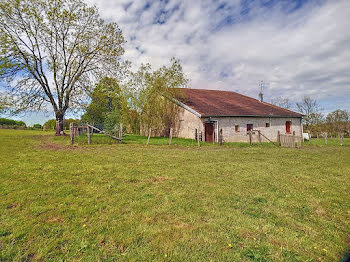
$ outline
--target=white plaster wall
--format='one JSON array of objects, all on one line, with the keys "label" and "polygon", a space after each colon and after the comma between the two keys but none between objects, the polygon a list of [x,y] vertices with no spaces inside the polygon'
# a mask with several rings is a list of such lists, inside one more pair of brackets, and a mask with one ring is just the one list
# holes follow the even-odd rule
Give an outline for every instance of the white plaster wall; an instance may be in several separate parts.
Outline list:
[{"label": "white plaster wall", "polygon": [[[285,127],[286,121],[291,121],[291,133],[295,132],[296,135],[300,136],[302,135],[301,122],[301,118],[284,118],[270,117],[272,118],[264,117],[214,117],[210,120],[217,120],[219,130],[222,129],[224,142],[248,142],[249,138],[247,134],[247,124],[253,124],[253,130],[260,130],[262,134],[268,138],[273,141],[277,141],[277,133],[279,130],[281,134],[286,134],[286,129]],[[257,131],[253,137],[253,141],[258,141]],[[239,132],[235,132],[235,125],[239,125]],[[269,141],[262,136],[262,141],[264,142]],[[266,123],[270,123],[270,127],[266,127]]]},{"label": "white plaster wall", "polygon": [[[282,134],[286,134],[286,129],[285,127],[286,121],[291,121],[291,134],[294,130],[296,135],[302,136],[302,131],[301,118],[275,117],[211,117],[210,120],[215,121],[218,125],[218,129],[215,125],[215,139],[217,142],[217,130],[222,129],[224,142],[248,142],[249,138],[247,134],[247,124],[253,124],[253,130],[260,130],[263,135],[264,135],[272,141],[277,141],[277,133],[279,130]],[[176,126],[174,136],[179,137],[193,139],[195,138],[195,130],[198,129],[202,132],[203,139],[204,141],[204,123],[210,119],[206,118],[200,118],[191,112],[181,107],[179,114],[179,122]],[[253,141],[256,142],[258,141],[257,131],[253,137]],[[235,125],[239,125],[239,132],[235,132]],[[263,142],[269,141],[263,137],[262,137]],[[266,127],[266,123],[270,123],[270,127]]]},{"label": "white plaster wall", "polygon": [[203,138],[204,136],[204,127],[202,122],[200,118],[195,115],[187,110],[181,107],[180,109],[179,116],[179,123],[176,125],[175,136],[184,138],[195,139],[195,129],[199,129],[200,132],[203,132]]}]

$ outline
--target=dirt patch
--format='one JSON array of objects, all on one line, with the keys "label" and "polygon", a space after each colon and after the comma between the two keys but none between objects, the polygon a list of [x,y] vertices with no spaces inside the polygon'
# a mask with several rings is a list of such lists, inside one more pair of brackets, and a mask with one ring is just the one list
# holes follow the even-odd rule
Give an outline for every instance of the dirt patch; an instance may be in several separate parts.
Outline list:
[{"label": "dirt patch", "polygon": [[102,246],[106,246],[106,241],[105,240],[101,240],[100,242],[99,240],[99,245]]},{"label": "dirt patch", "polygon": [[[38,146],[40,149],[45,150],[52,150],[56,151],[61,150],[75,150],[80,148],[79,146],[65,145],[60,143],[56,143],[53,141],[55,136],[43,135],[34,135],[33,138],[40,141],[40,143]],[[64,137],[66,136],[61,136]]]},{"label": "dirt patch", "polygon": [[328,217],[328,216],[325,210],[321,208],[317,208],[315,211],[316,214],[321,217]]},{"label": "dirt patch", "polygon": [[55,143],[44,143],[40,145],[40,148],[46,150],[71,150],[78,149],[77,147],[73,146],[68,146]]},{"label": "dirt patch", "polygon": [[7,209],[12,209],[17,207],[19,205],[17,203],[13,203],[9,205],[8,204]]}]

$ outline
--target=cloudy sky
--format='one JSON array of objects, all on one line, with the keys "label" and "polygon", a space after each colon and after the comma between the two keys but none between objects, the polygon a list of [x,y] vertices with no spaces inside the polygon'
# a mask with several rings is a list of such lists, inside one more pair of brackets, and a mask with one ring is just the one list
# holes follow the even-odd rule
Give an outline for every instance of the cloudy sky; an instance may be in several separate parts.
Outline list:
[{"label": "cloudy sky", "polygon": [[171,57],[179,58],[190,81],[189,88],[199,88],[229,90],[256,97],[259,91],[259,81],[265,81],[264,93],[266,102],[278,96],[287,97],[293,101],[299,101],[304,94],[318,100],[326,113],[338,108],[350,110],[350,0],[344,0],[234,0],[229,1],[219,0],[166,0],[162,1],[122,0],[88,0],[88,4],[96,4],[104,20],[117,22],[121,28],[127,41],[125,45],[126,52],[124,58],[130,60],[136,69],[141,63],[149,62],[155,68],[168,63]]}]

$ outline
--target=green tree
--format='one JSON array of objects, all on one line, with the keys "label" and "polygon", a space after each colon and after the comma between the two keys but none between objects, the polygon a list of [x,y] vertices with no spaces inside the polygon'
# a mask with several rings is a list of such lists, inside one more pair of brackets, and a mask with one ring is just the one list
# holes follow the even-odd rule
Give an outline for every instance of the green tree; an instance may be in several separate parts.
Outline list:
[{"label": "green tree", "polygon": [[47,121],[43,124],[43,129],[46,130],[55,130],[56,126],[56,121],[55,119],[51,119]]},{"label": "green tree", "polygon": [[4,113],[8,108],[8,102],[2,94],[0,92],[0,115]]},{"label": "green tree", "polygon": [[[42,128],[45,130],[55,130],[56,128],[56,120],[54,119],[50,119],[43,124]],[[64,119],[63,124],[64,131],[65,130],[69,130],[70,126],[70,123],[74,122],[78,124],[80,123],[80,120],[78,119],[74,119],[70,118],[68,119]]]},{"label": "green tree", "polygon": [[98,82],[95,87],[91,95],[91,102],[87,108],[86,113],[82,116],[82,120],[90,123],[100,128],[110,131],[116,130],[119,126],[120,123],[126,124],[128,117],[128,108],[127,104],[126,99],[116,79],[108,77],[105,77]]},{"label": "green tree", "polygon": [[347,111],[338,109],[328,114],[326,118],[326,121],[328,125],[329,131],[334,134],[343,132],[348,130],[349,129],[348,124],[349,126],[349,115]]},{"label": "green tree", "polygon": [[142,65],[138,71],[132,74],[131,80],[129,84],[132,88],[132,104],[131,108],[135,109],[140,114],[140,125],[143,133],[147,133],[147,129],[151,128],[156,135],[166,135],[169,129],[175,125],[178,114],[179,107],[174,103],[173,99],[178,96],[182,95],[180,90],[177,88],[185,87],[188,81],[183,72],[182,66],[179,61],[174,58],[172,58],[170,67],[164,66],[153,72],[150,64]]},{"label": "green tree", "polygon": [[66,111],[78,107],[85,98],[91,81],[105,75],[115,75],[120,65],[118,60],[124,51],[122,47],[124,40],[121,31],[116,23],[108,23],[101,19],[96,7],[89,7],[81,0],[0,0],[0,77],[8,82],[9,95],[15,95],[17,101],[14,105],[18,111],[30,109],[39,110],[46,108],[47,104],[51,106],[55,113],[57,122],[56,135],[61,134],[63,130],[63,121]]}]

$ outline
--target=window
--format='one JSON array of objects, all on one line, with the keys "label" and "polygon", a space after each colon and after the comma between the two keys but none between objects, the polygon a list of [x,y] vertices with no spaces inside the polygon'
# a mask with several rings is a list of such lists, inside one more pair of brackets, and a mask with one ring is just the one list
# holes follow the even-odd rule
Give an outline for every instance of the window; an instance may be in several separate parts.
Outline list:
[{"label": "window", "polygon": [[240,132],[240,126],[239,125],[235,125],[235,132]]},{"label": "window", "polygon": [[253,124],[247,124],[247,132],[250,131],[254,130],[253,129]]},{"label": "window", "polygon": [[270,127],[270,123],[266,123],[266,126],[267,128]]}]

